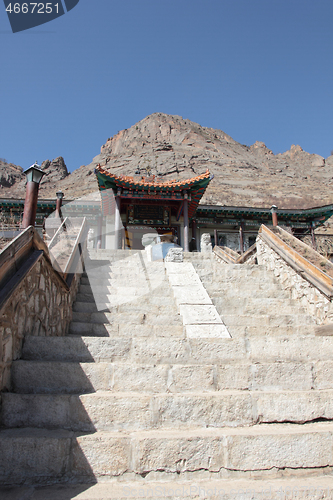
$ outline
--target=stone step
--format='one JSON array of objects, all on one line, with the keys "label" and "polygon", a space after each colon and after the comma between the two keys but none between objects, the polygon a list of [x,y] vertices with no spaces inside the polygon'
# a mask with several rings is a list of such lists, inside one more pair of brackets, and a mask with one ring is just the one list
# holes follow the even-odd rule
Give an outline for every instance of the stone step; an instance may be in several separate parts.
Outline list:
[{"label": "stone step", "polygon": [[194,262],[193,266],[198,273],[204,275],[212,277],[212,276],[216,275],[220,277],[225,280],[238,278],[243,280],[247,278],[255,279],[258,278],[266,279],[270,277],[274,279],[274,274],[264,266],[260,266],[256,265],[252,266],[238,266],[236,267],[231,265],[223,266],[217,263],[208,264],[204,262]]},{"label": "stone step", "polygon": [[211,279],[206,279],[198,273],[197,273],[201,281],[205,287],[213,292],[220,290],[224,291],[224,293],[228,293],[235,294],[238,290],[248,292],[248,293],[253,290],[257,291],[268,291],[268,293],[271,291],[278,291],[282,292],[284,296],[289,296],[287,292],[277,283],[270,279],[265,280],[261,279],[244,279],[244,280],[237,278],[233,280],[223,280],[217,275],[212,276]]},{"label": "stone step", "polygon": [[[97,285],[107,286],[111,286],[115,282],[119,282],[124,281],[124,275],[118,276],[112,274],[107,277],[104,274],[102,277],[86,278],[81,278],[81,286],[87,286],[94,287]],[[168,280],[166,276],[157,276],[152,279],[149,276],[149,282],[155,282],[159,284],[168,288]],[[133,278],[132,281],[138,281],[140,278]],[[140,279],[141,282],[141,276]],[[126,280],[127,283],[127,277]]]},{"label": "stone step", "polygon": [[218,283],[222,286],[233,286],[238,283],[248,287],[252,285],[259,288],[272,287],[276,288],[283,289],[279,281],[277,281],[274,275],[268,274],[271,272],[266,270],[265,274],[259,275],[249,276],[227,275],[223,274],[218,270],[214,271],[210,270],[206,273],[204,269],[200,270],[195,269],[200,278],[202,282],[213,285],[214,283]]},{"label": "stone step", "polygon": [[244,324],[228,325],[226,321],[224,321],[228,331],[231,337],[235,339],[242,337],[248,339],[252,337],[265,336],[281,336],[281,334],[291,336],[295,334],[304,336],[306,335],[310,336],[314,334],[314,329],[312,325],[282,326],[259,326],[247,326]]},{"label": "stone step", "polygon": [[229,307],[235,306],[244,307],[258,307],[261,303],[266,307],[271,308],[275,307],[279,309],[290,308],[299,309],[301,312],[304,308],[299,305],[299,302],[288,297],[277,298],[268,296],[268,294],[264,297],[256,297],[254,291],[246,297],[242,296],[238,298],[236,296],[232,297],[226,295],[214,296],[214,304]]},{"label": "stone step", "polygon": [[91,336],[100,337],[125,337],[129,338],[134,337],[158,337],[185,338],[184,328],[182,322],[181,317],[162,315],[153,316],[148,314],[137,315],[137,321],[135,322],[135,315],[120,314],[115,316],[116,322],[111,324],[93,323],[73,321],[70,326],[69,333],[71,335]]},{"label": "stone step", "polygon": [[[154,289],[149,295],[149,304],[154,305],[165,305],[174,304],[173,292],[169,286],[165,288],[163,294],[154,295]],[[143,305],[141,304],[147,305],[147,294],[140,294],[142,295],[132,297],[132,302],[138,305]],[[83,295],[88,295],[90,299],[96,294],[96,290],[92,288],[87,292]],[[108,296],[110,291],[107,291]]]},{"label": "stone step", "polygon": [[290,303],[283,305],[283,301],[279,301],[276,299],[264,299],[264,298],[256,300],[241,300],[236,302],[219,300],[215,297],[214,300],[214,305],[220,314],[237,315],[268,315],[273,316],[275,312],[276,317],[283,316],[303,316],[309,318],[305,321],[315,324],[315,320],[310,316],[307,313],[306,309],[295,304]]},{"label": "stone step", "polygon": [[241,273],[232,271],[231,273],[229,269],[222,269],[218,267],[214,268],[208,268],[206,267],[198,268],[198,266],[194,265],[194,269],[203,281],[211,282],[218,281],[222,283],[232,283],[241,282],[245,284],[251,283],[260,284],[277,284],[279,283],[272,272],[266,269],[264,270],[257,269],[255,270],[251,270],[243,269]]},{"label": "stone step", "polygon": [[87,265],[87,271],[84,276],[88,276],[92,274],[96,271],[98,272],[109,268],[111,272],[116,271],[120,269],[129,269],[130,271],[139,272],[146,271],[154,273],[160,270],[164,272],[165,268],[164,262],[158,261],[149,261],[145,258],[141,258],[139,255],[128,258],[123,259],[113,260],[106,259],[97,261],[93,261],[91,266]]},{"label": "stone step", "polygon": [[224,264],[219,262],[214,259],[213,260],[214,266],[217,268],[224,270],[224,271],[229,273],[238,272],[246,272],[243,270],[247,270],[248,272],[253,271],[258,271],[267,272],[267,269],[265,265],[255,264]]},{"label": "stone step", "polygon": [[[161,498],[166,499],[198,500],[199,497],[208,500],[280,500],[284,498],[291,500],[321,500],[330,498],[332,494],[333,475],[327,473],[325,469],[318,469],[315,474],[306,469],[298,471],[288,470],[288,476],[283,470],[275,472],[262,471],[260,479],[256,473],[256,478],[243,477],[239,472],[226,471],[228,478],[221,479],[214,477],[219,475],[203,471],[200,475],[187,473],[187,479],[179,478],[179,474],[164,474],[164,479],[160,477],[158,473],[150,473],[139,481],[131,477],[127,480],[111,481],[101,479],[95,484],[67,484],[43,486],[0,487],[0,498],[4,500],[51,500],[91,500],[95,499],[112,500],[120,500],[125,499],[136,500]],[[153,475],[155,480],[148,478]]]},{"label": "stone step", "polygon": [[152,304],[150,309],[156,311],[155,306],[159,308],[164,305],[170,307],[172,314],[178,314],[178,313],[173,296],[164,296],[155,296],[157,297],[146,296],[130,298],[131,297],[123,297],[123,301],[118,298],[113,300],[113,303],[105,302],[95,302],[92,295],[89,302],[78,300],[73,305],[73,313],[94,314],[110,314],[114,315],[116,311],[124,312],[134,310],[138,311],[143,309],[144,313],[147,309],[147,305]]},{"label": "stone step", "polygon": [[221,316],[221,317],[227,326],[238,325],[249,327],[268,327],[282,329],[285,327],[299,327],[308,326],[313,330],[316,326],[312,317],[304,314],[283,314],[279,315],[269,314],[245,314],[240,312],[238,315],[234,314],[229,314],[229,311],[222,312],[220,308],[216,307]]},{"label": "stone step", "polygon": [[128,274],[130,276],[139,276],[152,278],[160,276],[165,276],[166,273],[164,263],[145,262],[138,259],[136,260],[124,260],[112,263],[103,263],[88,270],[83,276],[92,279],[96,277],[109,277],[115,276],[121,278],[124,274]]},{"label": "stone step", "polygon": [[128,338],[112,338],[108,337],[102,338],[72,336],[60,337],[38,337],[30,336],[25,338],[22,353],[22,359],[33,361],[59,361],[92,362],[121,360],[125,361],[131,357],[132,339]]},{"label": "stone step", "polygon": [[[25,337],[22,354],[23,359],[29,360],[90,362],[122,360],[125,362],[155,364],[161,363],[180,364],[240,364],[250,362],[256,363],[293,362],[325,362],[333,360],[333,340],[331,336],[325,337],[290,335],[277,335],[273,337],[260,335],[247,338],[230,339],[226,338],[216,339],[171,339],[167,337],[141,339],[137,338],[106,338],[73,336],[65,337]],[[333,366],[331,371],[327,372],[328,384],[333,375]]]},{"label": "stone step", "polygon": [[189,261],[198,260],[214,260],[215,258],[212,252],[211,253],[193,252],[183,252],[184,260],[191,260]]},{"label": "stone step", "polygon": [[253,286],[250,291],[247,287],[234,288],[226,285],[217,284],[213,286],[212,285],[208,286],[203,283],[205,287],[211,298],[227,297],[229,301],[230,300],[247,299],[250,297],[256,298],[254,299],[268,298],[284,300],[288,300],[290,297],[282,290],[275,287],[267,288],[257,288]]},{"label": "stone step", "polygon": [[262,424],[247,428],[239,428],[172,430],[154,430],[125,432],[96,432],[91,434],[79,435],[71,431],[27,428],[21,429],[8,429],[0,431],[0,481],[2,485],[11,484],[48,484],[63,481],[80,482],[114,478],[126,474],[140,478],[143,474],[148,482],[150,472],[158,471],[164,479],[169,478],[172,473],[179,479],[202,478],[202,472],[223,474],[230,470],[238,472],[238,476],[248,479],[249,473],[261,474],[274,468],[275,476],[280,471],[287,469],[300,469],[304,471],[325,468],[329,471],[332,465],[333,423],[312,423],[307,425],[287,424]]},{"label": "stone step", "polygon": [[261,423],[275,423],[280,422],[299,423],[312,422],[319,419],[333,420],[333,390],[311,391],[276,391],[272,392],[250,391],[227,391],[215,394],[203,394],[199,392],[184,394],[156,394],[152,395],[126,392],[113,393],[101,391],[91,394],[77,395],[51,394],[26,394],[4,393],[2,397],[2,413],[1,424],[8,428],[31,427],[53,429],[62,429],[85,432],[160,429],[175,429],[197,427],[209,428],[238,427],[252,426]]},{"label": "stone step", "polygon": [[95,302],[96,301],[87,302],[76,300],[73,305],[73,312],[86,312],[93,313],[105,310],[108,310],[108,304],[104,303],[104,304],[103,308],[102,306],[98,307]]},{"label": "stone step", "polygon": [[115,250],[111,249],[89,249],[88,252],[89,257],[91,260],[98,259],[103,259],[107,257],[108,257],[114,260],[118,260],[120,259],[133,257],[140,254],[143,254],[144,252],[140,250],[125,250],[119,249]]},{"label": "stone step", "polygon": [[215,306],[220,312],[225,311],[226,314],[233,314],[235,315],[244,313],[257,315],[262,314],[274,314],[274,312],[279,314],[295,314],[299,315],[301,314],[306,315],[307,311],[305,307],[302,307],[294,301],[266,297],[250,298],[232,299],[221,297],[213,297]]},{"label": "stone step", "polygon": [[[146,310],[147,303],[151,301],[153,306],[156,304],[158,308],[164,296],[151,297],[146,295],[138,298],[136,297],[123,296],[112,299],[112,303],[106,300],[97,302],[94,301],[92,296],[90,302],[78,300],[73,305],[73,312],[78,313],[95,314],[114,314],[114,311],[121,307],[125,312],[127,305],[130,311],[132,306],[138,309],[142,307],[141,305],[137,307],[137,304],[141,304],[145,300],[145,306],[142,310]],[[171,300],[172,306],[173,314],[178,314],[173,297],[165,297],[165,303],[168,304]]]},{"label": "stone step", "polygon": [[[173,306],[168,315],[167,311],[163,310],[161,312],[157,309],[150,311],[145,307],[140,313],[136,310],[126,312],[126,307],[120,306],[122,310],[117,313],[91,313],[92,320],[88,322],[81,318],[84,321],[78,321],[80,318],[76,315],[83,314],[89,315],[90,313],[75,312],[75,320],[72,321],[71,328],[81,328],[85,329],[89,324],[89,328],[93,325],[99,325],[104,324],[98,320],[104,315],[110,315],[109,320],[103,325],[106,327],[121,323],[134,324],[159,325],[168,326],[182,324],[181,316]],[[96,318],[97,315],[97,322]]]},{"label": "stone step", "polygon": [[[98,284],[90,286],[91,285],[80,285],[79,290],[79,294],[122,294],[129,293],[134,295],[138,295],[137,291],[142,292],[142,290],[146,293],[155,292],[156,288],[169,290],[169,285],[167,282],[164,284],[159,280],[155,281],[150,280],[148,281],[128,280],[126,276],[120,281],[113,281],[107,285]],[[164,285],[163,287],[160,285]]]},{"label": "stone step", "polygon": [[87,293],[78,293],[76,297],[76,302],[101,303],[108,303],[112,304],[113,302],[117,304],[129,302],[136,300],[140,298],[154,296],[164,297],[166,291],[159,287],[150,289],[147,287],[142,288],[136,287],[126,288],[128,287],[121,287],[114,291],[106,291],[103,293],[94,290],[94,293],[91,291]]},{"label": "stone step", "polygon": [[[269,280],[257,279],[252,279],[252,278],[243,280],[236,277],[235,279],[231,280],[225,280],[221,279],[218,275],[213,275],[210,279],[206,279],[198,273],[197,273],[201,281],[205,287],[213,292],[217,291],[220,289],[224,291],[224,293],[229,293],[229,291],[232,293],[242,290],[249,292],[252,290],[278,290],[283,291],[282,287],[275,283],[270,279]],[[287,296],[286,292],[282,292]]]},{"label": "stone step", "polygon": [[209,263],[205,261],[191,262],[198,273],[204,273],[207,275],[211,275],[218,274],[219,276],[223,276],[227,279],[236,277],[249,278],[271,276],[275,275],[263,265],[222,265],[218,263]]},{"label": "stone step", "polygon": [[222,365],[217,363],[204,365],[179,363],[175,364],[160,363],[156,364],[131,360],[125,363],[100,361],[96,363],[90,362],[86,363],[53,361],[36,361],[20,360],[14,362],[12,366],[12,380],[14,392],[23,393],[59,393],[72,394],[89,393],[101,390],[137,392],[166,392],[179,393],[193,391],[200,387],[201,392],[212,392],[235,389],[240,390],[320,390],[333,388],[333,381],[330,377],[333,369],[333,361],[296,362],[292,361],[284,362],[259,363],[247,362]]},{"label": "stone step", "polygon": [[103,324],[108,323],[112,324],[117,320],[117,316],[121,314],[133,314],[134,316],[138,314],[161,315],[179,315],[178,311],[173,300],[166,299],[164,304],[147,304],[147,302],[142,304],[130,303],[117,306],[110,308],[109,312],[87,312],[73,311],[72,320],[74,322],[85,322]]}]

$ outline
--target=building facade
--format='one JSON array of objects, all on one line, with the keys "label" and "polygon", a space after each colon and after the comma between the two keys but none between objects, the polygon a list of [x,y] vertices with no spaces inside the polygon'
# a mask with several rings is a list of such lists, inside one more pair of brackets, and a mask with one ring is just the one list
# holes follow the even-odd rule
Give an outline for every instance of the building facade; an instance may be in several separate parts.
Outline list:
[{"label": "building facade", "polygon": [[[62,217],[86,217],[90,227],[90,246],[100,248],[142,249],[142,236],[150,232],[160,235],[171,235],[180,246],[189,251],[200,251],[200,242],[202,234],[209,233],[213,245],[225,246],[241,253],[254,243],[261,224],[272,225],[272,208],[234,207],[218,205],[204,205],[200,203],[205,190],[213,178],[208,171],[204,174],[187,180],[162,182],[155,178],[117,176],[99,166],[95,170],[100,192],[100,200],[63,200]],[[309,235],[314,241],[316,229],[320,228],[333,214],[333,204],[304,210],[275,210],[279,226],[288,227],[295,236],[303,237]],[[0,199],[1,214],[0,225],[0,236],[11,238],[17,234],[24,209],[24,200],[12,199]],[[40,200],[37,207],[36,226],[41,233],[46,219],[53,216],[56,208],[56,199]]]}]

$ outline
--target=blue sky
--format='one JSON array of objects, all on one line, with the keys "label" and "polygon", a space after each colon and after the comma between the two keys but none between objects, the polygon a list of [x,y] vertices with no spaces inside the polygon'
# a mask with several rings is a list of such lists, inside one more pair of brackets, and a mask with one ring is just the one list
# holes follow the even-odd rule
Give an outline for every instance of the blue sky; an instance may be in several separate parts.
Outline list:
[{"label": "blue sky", "polygon": [[262,140],[274,153],[283,152],[298,143],[304,150],[327,157],[333,149],[333,0],[132,0],[81,0],[74,9],[54,21],[13,35],[2,0],[0,3],[0,157],[26,168],[33,162],[63,156],[70,171],[90,162],[108,138],[124,128],[128,128],[151,113],[160,112],[179,115],[206,126],[221,129],[241,143],[249,145]]}]

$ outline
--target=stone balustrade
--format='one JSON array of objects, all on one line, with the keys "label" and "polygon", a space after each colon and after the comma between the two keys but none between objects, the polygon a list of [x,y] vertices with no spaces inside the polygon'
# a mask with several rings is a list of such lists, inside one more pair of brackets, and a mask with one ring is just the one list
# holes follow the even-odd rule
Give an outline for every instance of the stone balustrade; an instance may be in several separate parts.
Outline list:
[{"label": "stone balustrade", "polygon": [[289,293],[291,298],[299,301],[300,304],[305,307],[308,313],[315,318],[317,325],[323,325],[333,322],[333,310],[332,297],[330,291],[330,277],[305,260],[302,256],[290,248],[288,253],[288,246],[282,240],[278,241],[278,236],[274,235],[274,243],[270,238],[270,230],[262,225],[262,229],[259,233],[256,241],[257,251],[257,260],[259,265],[265,265],[268,269],[272,270],[276,278]]},{"label": "stone balustrade", "polygon": [[[79,275],[75,274],[69,287],[63,278],[52,266],[49,258],[47,249],[34,229],[30,227],[23,233],[12,242],[14,248],[18,247],[18,238],[26,241],[20,248],[21,256],[19,264],[15,263],[15,252],[11,252],[8,245],[0,255],[0,263],[4,267],[12,266],[16,272],[10,274],[8,280],[8,272],[6,272],[7,279],[1,283],[0,302],[0,391],[10,390],[11,381],[10,373],[12,361],[20,358],[23,341],[25,336],[64,336],[68,331],[72,316],[72,304],[75,299],[79,282]],[[24,250],[26,254],[21,257]],[[2,255],[5,251],[6,256]]]}]

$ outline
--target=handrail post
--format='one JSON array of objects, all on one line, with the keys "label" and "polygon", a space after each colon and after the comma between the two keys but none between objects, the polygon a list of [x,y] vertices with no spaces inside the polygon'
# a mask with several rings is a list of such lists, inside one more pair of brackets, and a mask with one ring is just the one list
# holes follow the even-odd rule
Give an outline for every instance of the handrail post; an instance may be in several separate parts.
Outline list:
[{"label": "handrail post", "polygon": [[189,229],[188,210],[188,196],[187,192],[184,192],[184,204],[183,208],[184,216],[184,250],[185,252],[189,252]]},{"label": "handrail post", "polygon": [[241,222],[239,228],[239,245],[241,254],[245,253],[244,252],[244,226],[243,222]]},{"label": "handrail post", "polygon": [[272,222],[273,226],[278,226],[277,208],[277,206],[276,205],[272,205],[271,210],[272,218]]}]

